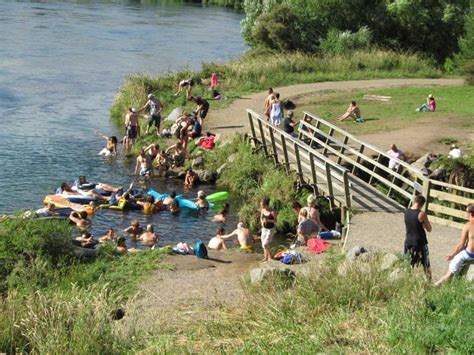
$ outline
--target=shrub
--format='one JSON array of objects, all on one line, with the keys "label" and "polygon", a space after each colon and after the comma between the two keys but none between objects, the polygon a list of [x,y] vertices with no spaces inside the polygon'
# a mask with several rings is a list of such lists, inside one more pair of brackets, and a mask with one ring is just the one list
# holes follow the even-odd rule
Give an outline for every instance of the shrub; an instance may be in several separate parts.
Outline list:
[{"label": "shrub", "polygon": [[320,47],[324,53],[333,54],[346,54],[352,51],[359,49],[365,49],[369,48],[371,41],[372,37],[372,33],[368,27],[362,27],[356,32],[344,31],[340,31],[336,29],[333,29],[329,31],[325,39],[321,43]]},{"label": "shrub", "polygon": [[465,75],[465,82],[469,85],[474,85],[474,59],[472,59],[464,66],[463,71]]}]

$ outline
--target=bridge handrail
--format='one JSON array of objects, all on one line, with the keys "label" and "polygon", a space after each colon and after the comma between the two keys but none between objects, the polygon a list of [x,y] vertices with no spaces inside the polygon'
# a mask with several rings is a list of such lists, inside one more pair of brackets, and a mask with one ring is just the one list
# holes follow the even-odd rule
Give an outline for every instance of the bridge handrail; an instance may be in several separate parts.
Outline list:
[{"label": "bridge handrail", "polygon": [[[250,109],[246,109],[250,119],[252,134],[256,139],[257,137],[256,131],[252,120],[256,120],[260,124],[265,127],[271,132],[278,132],[278,135],[286,138],[284,139],[290,141],[295,145],[324,162],[324,164],[321,164],[317,161],[313,161],[312,164],[316,164],[322,169],[326,170],[326,172],[332,171],[338,173],[340,176],[336,174],[331,174],[331,177],[335,177],[343,183],[345,194],[345,198],[342,200],[334,196],[330,196],[335,199],[347,208],[351,207],[348,177],[349,170],[335,163],[314,149],[279,128],[272,125],[266,120],[261,117],[261,115]],[[331,183],[328,180],[328,185]],[[273,136],[273,133],[270,135]],[[330,187],[331,191],[332,187]]]},{"label": "bridge handrail", "polygon": [[[390,157],[387,153],[369,143],[363,141],[353,135],[349,133],[337,126],[329,122],[318,116],[305,111],[304,110],[304,114],[310,117],[315,120],[347,137],[353,141],[368,148],[373,151],[382,156],[388,159],[392,159],[396,160],[397,164],[406,168],[409,172],[413,174],[417,177],[421,179],[427,179],[422,175],[421,171],[415,168],[411,165],[399,159]],[[306,124],[308,123],[301,120],[301,123]],[[314,128],[315,127],[309,124],[309,126]]]}]

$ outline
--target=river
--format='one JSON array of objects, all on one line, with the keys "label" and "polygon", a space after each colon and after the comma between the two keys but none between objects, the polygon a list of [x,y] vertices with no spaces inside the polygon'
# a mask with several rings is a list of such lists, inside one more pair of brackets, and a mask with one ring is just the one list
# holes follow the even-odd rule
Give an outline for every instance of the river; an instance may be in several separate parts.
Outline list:
[{"label": "river", "polygon": [[[128,184],[131,180],[130,162],[119,159],[115,161],[104,161],[97,154],[105,143],[93,133],[97,130],[110,134],[118,133],[109,119],[109,109],[116,93],[126,75],[133,73],[155,74],[189,67],[197,70],[204,61],[224,61],[239,55],[246,49],[239,32],[242,14],[219,7],[206,7],[174,1],[85,1],[0,1],[0,104],[3,124],[0,133],[0,213],[8,213],[21,209],[40,208],[44,196],[51,193],[63,181],[71,182],[79,175],[86,175],[92,180],[118,185]],[[154,223],[165,240],[193,240],[213,233],[216,226],[211,220],[211,215],[201,216],[185,213],[175,217],[165,214],[148,217],[135,213],[123,214],[109,211],[98,213],[94,218],[94,232],[99,235],[109,225],[119,229],[125,227],[132,218],[138,218],[144,223]],[[158,181],[160,191],[176,188],[179,193],[182,187],[168,181]]]}]

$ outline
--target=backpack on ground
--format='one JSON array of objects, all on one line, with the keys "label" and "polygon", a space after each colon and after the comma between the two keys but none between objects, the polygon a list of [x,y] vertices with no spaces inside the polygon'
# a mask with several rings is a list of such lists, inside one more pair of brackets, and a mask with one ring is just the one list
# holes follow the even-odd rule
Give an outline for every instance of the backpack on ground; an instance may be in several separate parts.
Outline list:
[{"label": "backpack on ground", "polygon": [[194,254],[196,257],[204,259],[208,259],[208,254],[207,249],[203,241],[201,240],[199,240],[196,244],[194,250]]}]

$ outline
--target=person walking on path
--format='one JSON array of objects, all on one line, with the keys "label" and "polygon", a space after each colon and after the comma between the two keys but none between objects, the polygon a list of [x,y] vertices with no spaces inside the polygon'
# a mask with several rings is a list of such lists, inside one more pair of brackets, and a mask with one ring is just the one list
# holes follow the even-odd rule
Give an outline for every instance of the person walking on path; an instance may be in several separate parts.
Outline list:
[{"label": "person walking on path", "polygon": [[459,242],[453,251],[445,257],[450,261],[449,267],[447,273],[439,280],[434,284],[437,286],[450,280],[452,277],[460,272],[467,262],[474,263],[474,204],[471,204],[467,207],[466,211],[468,218],[468,222],[464,226],[461,233],[461,237]]},{"label": "person walking on path", "polygon": [[271,102],[270,121],[272,125],[279,127],[281,124],[283,116],[283,105],[281,101],[280,100],[280,94],[276,92],[274,98]]},{"label": "person walking on path", "polygon": [[266,118],[268,122],[270,118],[271,104],[271,103],[274,98],[274,93],[272,88],[269,88],[268,91],[268,95],[265,99],[263,109],[264,107],[264,115]]},{"label": "person walking on path", "polygon": [[431,270],[429,256],[428,243],[426,235],[426,231],[431,232],[432,228],[431,224],[426,213],[421,210],[426,201],[425,197],[418,195],[415,198],[411,207],[406,210],[404,218],[406,230],[406,237],[404,245],[404,254],[409,256],[410,260],[410,264],[412,268],[419,264],[423,266],[425,273],[430,280],[431,278]]},{"label": "person walking on path", "polygon": [[160,135],[161,115],[162,109],[163,111],[163,106],[159,100],[153,94],[149,94],[148,99],[144,106],[137,111],[140,112],[149,109],[149,115],[147,127],[145,134],[148,134],[151,127],[155,125],[158,137]]},{"label": "person walking on path", "polygon": [[271,260],[273,258],[271,254],[270,245],[273,238],[274,233],[277,220],[277,213],[270,207],[269,202],[269,198],[265,197],[261,201],[260,219],[261,225],[261,243],[264,250],[264,257],[262,261],[263,262]]}]

